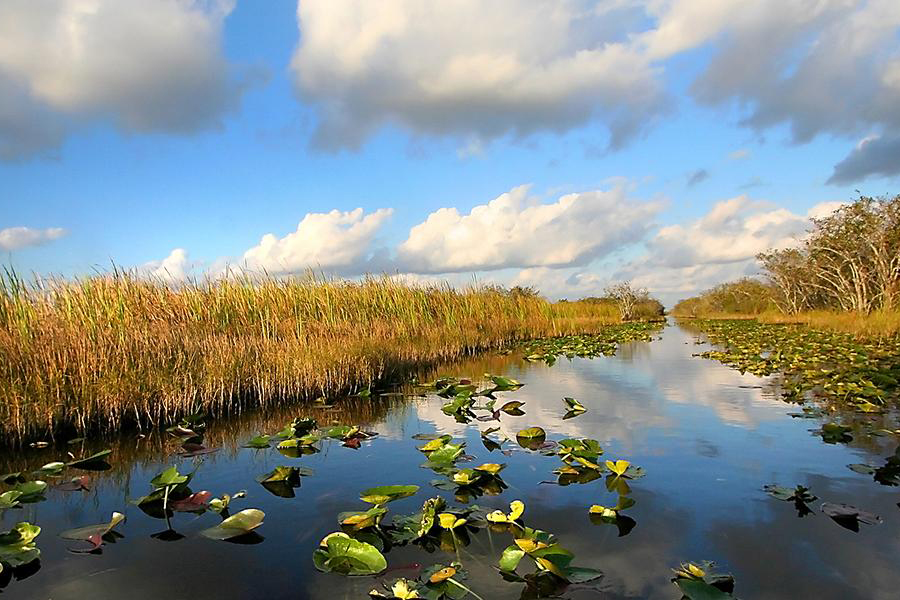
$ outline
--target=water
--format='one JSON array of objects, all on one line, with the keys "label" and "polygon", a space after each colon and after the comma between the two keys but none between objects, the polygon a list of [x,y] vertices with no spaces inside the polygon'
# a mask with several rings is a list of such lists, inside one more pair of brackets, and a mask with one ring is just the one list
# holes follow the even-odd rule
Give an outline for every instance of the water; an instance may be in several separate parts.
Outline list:
[{"label": "water", "polygon": [[[185,538],[167,542],[150,536],[167,528],[126,501],[149,492],[149,479],[172,463],[189,472],[195,459],[176,458],[177,442],[157,433],[96,442],[96,449],[112,445],[111,470],[93,475],[90,492],[48,491],[48,500],[3,514],[4,529],[23,519],[40,524],[41,569],[3,589],[5,597],[56,600],[91,598],[224,598],[363,599],[379,578],[351,578],[317,572],[310,558],[320,539],[337,528],[338,512],[365,509],[358,492],[379,484],[416,484],[423,487],[416,496],[390,503],[390,515],[416,512],[426,498],[440,494],[454,505],[452,493],[431,487],[436,474],[419,467],[424,459],[411,435],[440,431],[464,438],[475,462],[508,462],[502,477],[509,487],[502,495],[475,499],[480,507],[506,509],[513,498],[526,502],[525,523],[556,534],[561,544],[575,553],[574,564],[604,570],[599,590],[571,589],[565,598],[679,598],[669,570],[684,561],[712,560],[736,577],[736,595],[743,598],[895,599],[900,589],[900,515],[898,490],[846,469],[849,463],[879,464],[896,449],[897,438],[857,436],[851,444],[827,444],[810,432],[822,423],[816,419],[793,419],[786,414],[798,409],[773,397],[771,382],[696,357],[695,334],[670,325],[656,342],[625,344],[614,358],[560,360],[554,367],[523,362],[515,356],[483,358],[442,370],[449,374],[478,376],[487,371],[517,378],[527,385],[501,397],[525,401],[526,416],[503,416],[500,426],[513,439],[517,430],[537,425],[547,430],[549,440],[570,436],[598,438],[608,459],[623,458],[645,468],[648,476],[631,483],[636,505],[626,512],[638,525],[622,538],[615,526],[590,523],[588,506],[616,502],[602,481],[563,487],[539,482],[553,479],[559,459],[519,449],[509,456],[483,448],[478,431],[497,423],[460,424],[441,412],[440,397],[353,401],[337,412],[297,410],[268,415],[251,415],[210,426],[206,441],[223,449],[204,458],[191,487],[218,495],[247,489],[247,498],[234,501],[233,511],[255,506],[267,514],[258,531],[264,539],[254,546],[219,542],[198,536],[198,531],[218,523],[217,515],[175,514],[171,525]],[[321,454],[286,459],[275,450],[242,449],[239,445],[260,431],[273,433],[299,414],[311,414],[323,422],[359,423],[381,434],[356,450],[325,441]],[[482,531],[460,552],[470,576],[466,584],[486,599],[518,599],[524,586],[503,581],[493,567],[511,536]],[[59,531],[106,521],[115,509],[128,515],[118,530],[126,536],[96,556],[70,554]],[[253,478],[279,465],[300,465],[314,470],[290,499],[269,494]],[[449,563],[455,554],[409,546],[387,552],[391,578],[416,575],[415,564]],[[849,503],[880,515],[885,523],[849,532],[817,510],[822,501]],[[813,514],[799,519],[791,503],[773,500],[760,489],[767,483],[808,486],[819,497]],[[5,471],[32,468],[60,458],[60,449],[47,449],[3,457]],[[563,396],[578,398],[589,412],[563,422]]]}]

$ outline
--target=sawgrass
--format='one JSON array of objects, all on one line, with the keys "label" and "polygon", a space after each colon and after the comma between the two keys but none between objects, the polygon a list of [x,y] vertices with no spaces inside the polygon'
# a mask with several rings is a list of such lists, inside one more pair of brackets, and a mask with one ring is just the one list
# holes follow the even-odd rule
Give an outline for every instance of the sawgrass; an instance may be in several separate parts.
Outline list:
[{"label": "sawgrass", "polygon": [[411,286],[386,277],[355,282],[326,280],[310,276],[300,279],[234,278],[173,285],[114,270],[110,273],[74,280],[25,280],[11,271],[0,276],[0,429],[7,439],[52,435],[63,430],[83,432],[115,430],[128,425],[161,425],[200,408],[213,415],[236,414],[248,407],[264,407],[324,396],[329,397],[359,390],[376,381],[395,378],[420,367],[531,338],[593,331],[620,320],[616,309],[579,302],[551,303],[537,296],[483,286],[460,290],[439,286]]}]

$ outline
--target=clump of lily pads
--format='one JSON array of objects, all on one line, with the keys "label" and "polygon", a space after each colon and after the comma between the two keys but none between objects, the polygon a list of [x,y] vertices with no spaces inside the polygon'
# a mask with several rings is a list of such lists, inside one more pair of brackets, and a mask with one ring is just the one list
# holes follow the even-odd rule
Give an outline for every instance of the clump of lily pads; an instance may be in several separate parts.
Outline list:
[{"label": "clump of lily pads", "polygon": [[37,547],[34,540],[41,533],[41,528],[36,525],[26,522],[20,522],[8,531],[0,533],[0,573],[7,569],[16,569],[28,565],[40,558],[40,551]]},{"label": "clump of lily pads", "polygon": [[481,598],[459,581],[467,576],[460,562],[454,562],[449,565],[436,564],[426,569],[419,578],[413,579],[400,578],[388,583],[383,584],[383,591],[376,588],[368,592],[371,599],[378,600],[407,600],[412,599],[435,600],[459,600],[471,594],[476,598]]},{"label": "clump of lily pads", "polygon": [[547,338],[530,341],[523,344],[524,360],[532,362],[543,362],[552,366],[559,357],[574,358],[591,358],[614,355],[621,343],[633,341],[652,341],[654,333],[658,332],[662,325],[658,323],[645,323],[639,322],[607,326],[597,333]]},{"label": "clump of lily pads", "polygon": [[733,594],[735,584],[733,576],[729,574],[719,574],[714,571],[714,564],[710,562],[705,562],[701,565],[690,563],[682,564],[679,568],[673,569],[674,575],[672,581],[678,588],[682,594],[682,600],[724,600],[735,598]]}]

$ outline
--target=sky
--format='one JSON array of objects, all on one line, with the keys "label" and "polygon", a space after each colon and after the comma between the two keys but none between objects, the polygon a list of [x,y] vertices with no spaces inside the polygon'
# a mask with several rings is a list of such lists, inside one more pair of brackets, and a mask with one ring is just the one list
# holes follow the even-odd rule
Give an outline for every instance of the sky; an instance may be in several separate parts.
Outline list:
[{"label": "sky", "polygon": [[280,276],[314,270],[341,278],[384,273],[419,283],[531,285],[552,299],[599,295],[610,282],[628,280],[670,304],[720,282],[757,273],[756,253],[799,243],[810,222],[858,196],[896,194],[900,177],[900,3],[895,0],[449,0],[435,3],[418,0],[0,0],[0,262],[22,273],[76,277],[120,267],[173,282],[246,271]]}]

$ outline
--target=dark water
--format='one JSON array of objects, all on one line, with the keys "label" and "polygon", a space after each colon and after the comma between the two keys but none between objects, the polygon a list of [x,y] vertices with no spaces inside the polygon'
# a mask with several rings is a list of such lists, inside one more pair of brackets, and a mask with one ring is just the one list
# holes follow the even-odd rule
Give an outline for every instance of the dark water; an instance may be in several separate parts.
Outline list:
[{"label": "dark water", "polygon": [[[506,508],[513,498],[526,502],[525,524],[555,533],[561,544],[576,554],[575,564],[604,570],[599,590],[571,590],[565,598],[679,598],[669,570],[682,562],[712,560],[736,578],[736,595],[743,598],[887,599],[900,597],[900,492],[847,469],[847,463],[879,464],[896,449],[898,437],[858,437],[850,444],[827,444],[809,432],[821,421],[786,416],[797,409],[772,397],[770,382],[697,357],[693,333],[670,325],[656,342],[625,344],[614,358],[560,360],[554,367],[523,362],[516,357],[488,357],[443,370],[448,374],[478,376],[487,371],[517,378],[527,385],[502,397],[524,401],[525,417],[502,416],[501,428],[513,439],[517,430],[537,425],[547,430],[549,440],[570,436],[598,438],[608,458],[625,458],[648,471],[631,485],[636,505],[627,512],[638,524],[625,538],[611,525],[593,525],[587,515],[590,504],[615,504],[601,479],[585,485],[547,485],[560,460],[519,449],[510,456],[485,450],[478,434],[490,424],[460,425],[439,410],[444,400],[437,397],[355,401],[338,411],[298,410],[271,415],[251,415],[210,426],[206,441],[223,449],[203,459],[191,487],[218,495],[247,489],[247,498],[233,502],[233,511],[253,507],[266,512],[259,545],[241,545],[201,538],[197,532],[218,522],[217,515],[176,514],[171,523],[185,538],[170,543],[149,537],[166,527],[127,502],[149,491],[149,479],[172,463],[186,473],[197,459],[176,458],[177,442],[157,433],[139,439],[132,433],[114,442],[97,442],[97,448],[113,446],[112,470],[93,475],[90,492],[48,491],[48,500],[3,513],[3,530],[22,519],[40,524],[41,569],[26,579],[9,582],[4,597],[55,600],[94,598],[229,598],[362,599],[378,580],[317,573],[310,558],[321,537],[337,529],[336,514],[366,508],[358,492],[379,484],[416,484],[423,487],[416,496],[390,503],[390,515],[416,512],[427,497],[441,494],[453,505],[453,493],[432,488],[433,472],[419,467],[424,459],[411,435],[438,431],[466,439],[475,462],[508,462],[502,475],[510,489],[475,501],[484,508]],[[274,449],[259,451],[238,447],[258,431],[273,433],[292,417],[308,414],[326,422],[358,423],[381,434],[356,450],[325,441],[321,453],[296,459],[285,458]],[[485,599],[519,598],[523,586],[503,581],[492,567],[511,538],[482,530],[461,553],[470,577],[467,584]],[[126,536],[97,555],[72,555],[57,534],[66,529],[106,521],[116,509],[128,517],[117,529]],[[271,495],[253,479],[279,465],[299,465],[315,470],[289,500]],[[849,532],[818,511],[821,501],[850,503],[880,515],[885,523]],[[809,486],[818,497],[815,514],[800,519],[791,504],[772,499],[760,490],[766,483]],[[386,553],[390,568],[451,562],[455,554],[406,546]],[[59,448],[2,457],[4,470],[30,469],[60,458]],[[564,395],[581,400],[589,412],[570,420],[562,421]],[[414,576],[416,571],[396,570],[387,577]]]}]

